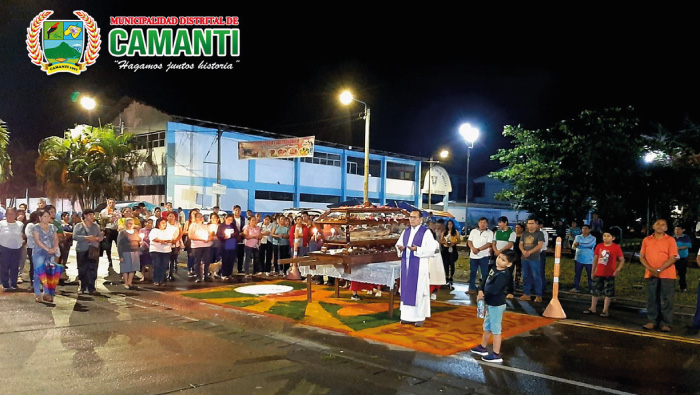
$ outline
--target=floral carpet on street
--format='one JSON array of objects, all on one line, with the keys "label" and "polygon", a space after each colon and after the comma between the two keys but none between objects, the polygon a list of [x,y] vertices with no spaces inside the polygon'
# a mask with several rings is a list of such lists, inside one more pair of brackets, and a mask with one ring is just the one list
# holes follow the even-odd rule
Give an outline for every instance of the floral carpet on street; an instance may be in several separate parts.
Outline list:
[{"label": "floral carpet on street", "polygon": [[[423,327],[399,324],[400,315],[398,297],[396,297],[394,319],[388,316],[389,295],[385,292],[381,298],[362,295],[364,300],[356,301],[350,300],[351,292],[341,288],[340,297],[335,299],[333,287],[312,285],[312,303],[307,302],[306,283],[283,280],[241,284],[181,292],[182,296],[198,299],[210,303],[262,314],[280,317],[305,325],[328,329],[349,335],[439,355],[449,355],[468,350],[481,342],[483,320],[476,317],[476,307],[453,305],[437,301],[431,301],[431,318],[427,319]],[[505,311],[502,324],[504,339],[549,324],[554,320]],[[272,285],[290,290],[286,292],[260,295],[236,291],[252,285]]]}]

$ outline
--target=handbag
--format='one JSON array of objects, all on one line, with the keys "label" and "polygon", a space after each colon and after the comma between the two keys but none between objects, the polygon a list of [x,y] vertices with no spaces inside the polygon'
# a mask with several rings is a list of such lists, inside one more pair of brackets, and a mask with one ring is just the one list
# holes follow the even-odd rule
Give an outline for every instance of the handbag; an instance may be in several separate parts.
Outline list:
[{"label": "handbag", "polygon": [[90,246],[88,250],[88,259],[93,260],[95,261],[99,259],[100,255],[100,248],[98,247]]}]

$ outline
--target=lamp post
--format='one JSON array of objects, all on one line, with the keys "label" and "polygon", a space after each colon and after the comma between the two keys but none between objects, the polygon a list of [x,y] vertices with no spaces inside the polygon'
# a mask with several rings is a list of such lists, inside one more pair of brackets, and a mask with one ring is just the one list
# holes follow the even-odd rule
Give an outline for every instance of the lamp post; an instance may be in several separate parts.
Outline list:
[{"label": "lamp post", "polygon": [[[648,180],[647,182],[647,199],[646,228],[646,235],[649,236],[651,227],[650,220],[650,185]],[[652,151],[645,154],[643,158],[644,162],[648,165],[654,162],[658,155],[657,153]]]},{"label": "lamp post", "polygon": [[[440,160],[434,160],[432,156],[428,162],[429,164],[429,170],[427,180],[428,178],[428,185],[429,205],[429,209],[432,210],[432,190],[431,192],[432,181],[431,177],[432,173],[432,168],[434,163],[440,163]],[[439,154],[439,159],[445,159],[449,157],[449,151],[445,149],[442,149]]]},{"label": "lamp post", "polygon": [[479,130],[468,123],[465,123],[460,126],[459,131],[460,134],[464,139],[467,145],[467,159],[466,182],[465,212],[465,232],[468,228],[468,206],[469,176],[470,154],[471,150],[474,146],[474,142],[478,139],[479,135]]},{"label": "lamp post", "polygon": [[341,104],[348,105],[354,101],[358,102],[364,105],[364,112],[359,115],[365,120],[365,145],[364,168],[364,205],[369,208],[368,188],[369,166],[369,147],[370,125],[370,109],[367,103],[358,100],[348,91],[343,91],[340,96]]}]

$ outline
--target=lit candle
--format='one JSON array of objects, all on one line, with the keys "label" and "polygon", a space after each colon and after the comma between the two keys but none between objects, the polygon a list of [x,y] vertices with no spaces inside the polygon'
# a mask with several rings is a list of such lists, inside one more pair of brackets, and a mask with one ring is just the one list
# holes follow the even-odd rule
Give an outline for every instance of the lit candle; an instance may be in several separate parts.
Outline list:
[{"label": "lit candle", "polygon": [[314,240],[317,240],[318,233],[318,229],[314,227],[312,231],[313,231],[313,234]]}]

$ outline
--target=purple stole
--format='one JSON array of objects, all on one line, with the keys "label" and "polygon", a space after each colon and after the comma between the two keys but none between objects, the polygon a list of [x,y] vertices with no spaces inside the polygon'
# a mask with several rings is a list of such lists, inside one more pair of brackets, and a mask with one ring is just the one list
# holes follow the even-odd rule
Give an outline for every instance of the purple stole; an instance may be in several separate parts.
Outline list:
[{"label": "purple stole", "polygon": [[[401,258],[401,301],[405,304],[411,306],[416,306],[416,294],[419,268],[420,258],[415,256],[412,251],[408,250],[408,242],[412,228],[410,227],[404,231],[403,239],[403,243],[406,248]],[[419,226],[413,239],[413,245],[421,246],[423,237],[428,228],[424,226]],[[407,263],[406,257],[410,251],[410,257]]]}]

